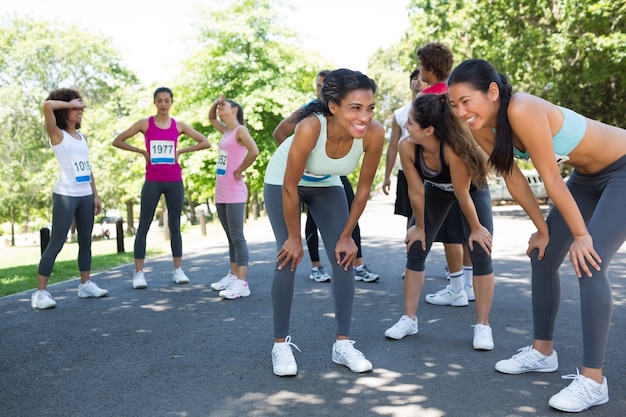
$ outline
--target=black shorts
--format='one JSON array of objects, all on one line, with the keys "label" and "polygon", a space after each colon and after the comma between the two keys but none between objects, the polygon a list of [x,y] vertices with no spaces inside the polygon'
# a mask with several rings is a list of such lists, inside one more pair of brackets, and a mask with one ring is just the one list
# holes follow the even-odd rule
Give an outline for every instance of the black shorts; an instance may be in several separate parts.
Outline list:
[{"label": "black shorts", "polygon": [[462,218],[462,215],[459,204],[455,201],[437,234],[434,241],[436,242],[451,243],[464,243],[465,241]]},{"label": "black shorts", "polygon": [[412,209],[408,193],[408,184],[405,176],[402,170],[399,170],[397,176],[396,199],[394,209],[394,214],[401,215],[409,219],[412,215]]}]

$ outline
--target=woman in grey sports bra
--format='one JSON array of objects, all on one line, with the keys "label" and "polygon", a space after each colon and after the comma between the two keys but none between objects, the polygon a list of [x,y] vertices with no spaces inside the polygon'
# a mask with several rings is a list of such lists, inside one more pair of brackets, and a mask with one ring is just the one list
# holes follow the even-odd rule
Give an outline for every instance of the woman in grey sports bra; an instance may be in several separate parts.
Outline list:
[{"label": "woman in grey sports bra", "polygon": [[[453,71],[448,81],[451,100],[458,116],[469,125],[477,141],[489,155],[490,164],[503,175],[511,194],[524,209],[538,230],[530,236],[527,253],[531,258],[534,332],[532,345],[523,348],[510,359],[500,361],[495,365],[498,371],[511,374],[527,372],[555,372],[558,368],[557,355],[553,348],[554,326],[560,300],[560,279],[558,270],[567,253],[579,279],[583,336],[583,359],[581,371],[563,378],[574,380],[571,384],[549,400],[549,405],[562,411],[577,412],[608,402],[608,385],[602,372],[612,312],[612,296],[607,271],[611,259],[626,239],[626,223],[622,219],[626,196],[626,131],[561,109],[550,102],[526,93],[513,93],[505,77],[498,73],[486,60],[472,59],[463,62]],[[522,152],[527,152],[539,174],[554,205],[548,217],[544,218],[527,182],[513,159],[513,147]],[[567,183],[562,180],[555,155],[567,151],[568,163],[576,168]]]}]

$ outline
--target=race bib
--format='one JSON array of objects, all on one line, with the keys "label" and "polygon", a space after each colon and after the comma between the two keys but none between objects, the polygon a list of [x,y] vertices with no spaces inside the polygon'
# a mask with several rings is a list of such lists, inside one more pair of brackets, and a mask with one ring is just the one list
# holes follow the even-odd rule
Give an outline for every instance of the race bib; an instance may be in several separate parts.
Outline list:
[{"label": "race bib", "polygon": [[88,159],[72,159],[72,165],[75,182],[78,184],[91,182],[91,171],[90,164]]},{"label": "race bib", "polygon": [[226,175],[228,160],[228,152],[225,150],[220,149],[219,152],[216,166],[217,174],[217,175],[224,176]]},{"label": "race bib", "polygon": [[163,140],[152,140],[150,143],[150,160],[151,164],[175,164],[175,146],[173,141]]}]

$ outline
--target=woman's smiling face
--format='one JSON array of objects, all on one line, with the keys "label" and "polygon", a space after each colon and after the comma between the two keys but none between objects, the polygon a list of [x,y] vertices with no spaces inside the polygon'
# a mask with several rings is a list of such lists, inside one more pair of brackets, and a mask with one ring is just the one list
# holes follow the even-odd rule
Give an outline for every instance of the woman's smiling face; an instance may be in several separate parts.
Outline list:
[{"label": "woman's smiling face", "polygon": [[353,138],[364,138],[369,123],[373,120],[374,102],[374,92],[368,89],[356,89],[348,93],[339,105],[333,102],[329,103],[329,108],[340,125],[346,129]]},{"label": "woman's smiling face", "polygon": [[474,88],[470,83],[463,82],[453,84],[448,87],[449,98],[456,116],[465,121],[472,131],[487,127],[491,128],[495,128],[497,112],[499,107],[499,95],[497,92],[497,85],[495,92],[491,87],[486,94]]}]

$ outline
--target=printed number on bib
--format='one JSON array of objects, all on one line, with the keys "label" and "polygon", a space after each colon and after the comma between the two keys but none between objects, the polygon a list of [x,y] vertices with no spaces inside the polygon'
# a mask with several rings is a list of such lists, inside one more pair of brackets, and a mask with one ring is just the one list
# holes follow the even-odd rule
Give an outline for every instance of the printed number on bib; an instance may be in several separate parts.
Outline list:
[{"label": "printed number on bib", "polygon": [[75,182],[78,184],[85,183],[89,183],[91,180],[91,170],[89,161],[86,158],[85,160],[81,159],[72,159],[72,166]]},{"label": "printed number on bib", "polygon": [[219,151],[216,168],[217,172],[217,175],[223,176],[226,175],[228,160],[228,152],[225,150],[219,150]]},{"label": "printed number on bib", "polygon": [[175,164],[175,149],[174,142],[166,140],[152,140],[150,143],[150,156],[151,164]]}]

